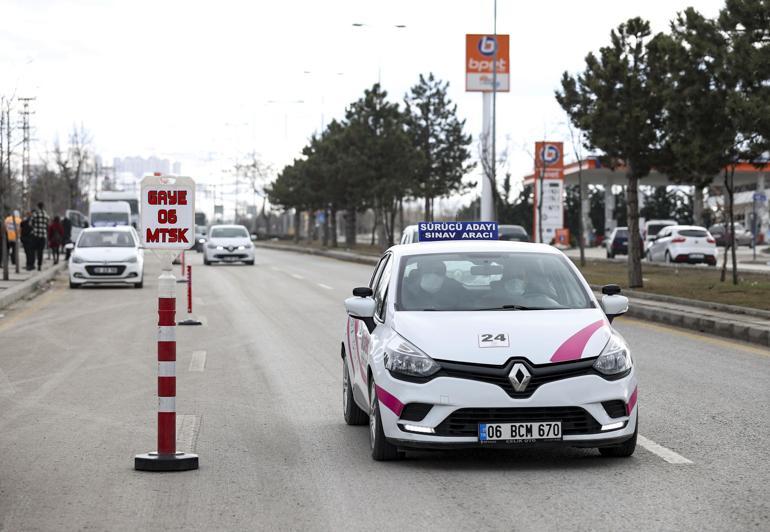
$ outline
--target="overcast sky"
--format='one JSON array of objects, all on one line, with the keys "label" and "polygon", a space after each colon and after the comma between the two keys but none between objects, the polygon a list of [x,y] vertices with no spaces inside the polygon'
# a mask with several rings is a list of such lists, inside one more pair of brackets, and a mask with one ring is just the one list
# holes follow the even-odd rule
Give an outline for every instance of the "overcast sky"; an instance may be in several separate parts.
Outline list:
[{"label": "overcast sky", "polygon": [[[463,1],[433,0],[218,1],[125,0],[0,0],[0,93],[36,97],[34,122],[39,148],[66,134],[73,123],[83,123],[93,136],[97,150],[105,156],[156,155],[182,161],[184,172],[198,179],[217,182],[239,154],[254,149],[278,169],[297,155],[310,134],[344,112],[344,107],[380,78],[392,98],[400,100],[421,73],[431,72],[450,83],[451,95],[474,138],[481,128],[481,94],[464,92],[464,34],[492,32],[493,0]],[[563,70],[579,71],[586,53],[608,43],[608,31],[632,15],[650,19],[654,30],[664,30],[677,11],[691,5],[710,16],[717,15],[722,0],[603,0],[532,2],[498,0],[498,32],[511,34],[511,92],[498,97],[498,147],[509,146],[511,171],[517,178],[529,172],[532,162],[527,152],[536,139],[564,140],[564,116],[552,96]]]}]

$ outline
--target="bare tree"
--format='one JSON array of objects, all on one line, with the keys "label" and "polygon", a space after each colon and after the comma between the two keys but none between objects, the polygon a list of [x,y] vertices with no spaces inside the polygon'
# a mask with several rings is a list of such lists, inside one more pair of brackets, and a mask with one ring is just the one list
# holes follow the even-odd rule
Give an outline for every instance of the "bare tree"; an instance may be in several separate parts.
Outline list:
[{"label": "bare tree", "polygon": [[88,165],[92,157],[92,138],[87,130],[82,125],[79,127],[73,126],[66,149],[62,148],[57,138],[55,142],[53,151],[57,170],[67,185],[68,195],[68,207],[72,209],[78,209],[82,208],[84,192],[88,188],[84,178],[87,173]]},{"label": "bare tree", "polygon": [[[252,151],[245,156],[244,162],[238,162],[235,166],[235,171],[237,175],[241,175],[245,177],[254,197],[254,204],[256,210],[256,195],[261,198],[262,204],[257,215],[262,218],[266,228],[266,232],[270,233],[269,220],[269,214],[267,210],[267,195],[264,188],[269,184],[274,172],[271,165],[264,162],[256,151]],[[255,231],[257,223],[255,219]]]},{"label": "bare tree", "polygon": [[580,263],[581,267],[585,266],[585,247],[584,236],[585,232],[584,221],[584,208],[583,185],[582,167],[583,157],[583,152],[582,152],[584,141],[583,133],[579,130],[576,132],[572,126],[571,121],[567,120],[566,124],[569,132],[571,144],[573,149],[574,156],[578,165],[579,210],[578,241],[580,256]]}]

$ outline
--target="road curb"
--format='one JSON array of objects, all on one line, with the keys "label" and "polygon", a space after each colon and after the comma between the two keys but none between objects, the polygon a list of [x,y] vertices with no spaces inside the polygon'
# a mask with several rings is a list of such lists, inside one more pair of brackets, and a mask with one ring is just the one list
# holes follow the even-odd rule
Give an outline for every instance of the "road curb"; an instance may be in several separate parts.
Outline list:
[{"label": "road curb", "polygon": [[65,269],[67,265],[67,261],[63,261],[56,265],[51,267],[34,275],[30,278],[11,288],[5,290],[0,293],[0,309],[4,308],[22,299],[35,292],[41,284],[46,283],[58,275],[59,272]]},{"label": "road curb", "polygon": [[[752,343],[770,347],[770,319],[765,326],[739,321],[743,315],[766,319],[770,314],[765,311],[735,306],[689,300],[670,296],[653,295],[630,290],[625,290],[623,294],[629,296],[631,304],[627,315],[636,318]],[[352,252],[308,248],[263,242],[254,242],[259,247],[327,257],[345,261],[371,265],[376,264],[380,257],[369,257]],[[702,312],[703,310],[724,312],[735,315],[734,319],[727,321]],[[667,303],[688,306],[687,310],[672,309],[659,305]],[[592,289],[599,291],[601,286],[591,285]]]}]

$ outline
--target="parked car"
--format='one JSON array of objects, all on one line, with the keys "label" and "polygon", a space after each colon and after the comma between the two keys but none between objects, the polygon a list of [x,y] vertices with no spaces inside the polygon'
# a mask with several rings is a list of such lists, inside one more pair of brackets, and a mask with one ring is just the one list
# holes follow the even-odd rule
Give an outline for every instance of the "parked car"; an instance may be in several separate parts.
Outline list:
[{"label": "parked car", "polygon": [[[716,241],[716,245],[724,247],[729,240],[729,224],[723,224],[721,223],[710,226],[709,231]],[[735,240],[738,246],[742,246],[745,245],[751,247],[753,246],[753,236],[751,232],[746,229],[739,221],[734,224],[735,230]]]},{"label": "parked car", "polygon": [[674,220],[657,220],[653,219],[645,222],[642,232],[642,237],[644,244],[644,251],[646,252],[655,238],[662,229],[669,226],[674,226],[678,223]]},{"label": "parked car", "polygon": [[664,227],[653,240],[646,254],[648,260],[655,261],[697,263],[705,263],[715,267],[717,260],[717,252],[715,240],[705,227],[678,225]]},{"label": "parked car", "polygon": [[70,221],[71,227],[71,233],[69,242],[76,242],[82,230],[89,227],[89,222],[87,217],[82,213],[75,210],[65,210],[65,217]]},{"label": "parked car", "polygon": [[530,238],[526,230],[521,225],[499,225],[499,240],[509,241],[530,242]]},{"label": "parked car", "polygon": [[194,239],[195,237],[193,249],[197,252],[200,253],[204,251],[205,243],[206,245],[207,230],[206,226],[202,226],[196,225]]},{"label": "parked car", "polygon": [[[605,239],[603,243],[606,249],[607,258],[613,258],[617,255],[628,255],[628,227],[616,227],[609,236],[609,238]],[[639,242],[642,246],[642,241],[640,236]]]}]

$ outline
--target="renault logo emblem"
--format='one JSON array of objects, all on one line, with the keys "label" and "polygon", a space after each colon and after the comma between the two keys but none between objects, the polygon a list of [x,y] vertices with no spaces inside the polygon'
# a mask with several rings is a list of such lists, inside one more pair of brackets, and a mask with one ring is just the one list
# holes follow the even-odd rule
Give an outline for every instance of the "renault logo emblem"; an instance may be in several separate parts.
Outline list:
[{"label": "renault logo emblem", "polygon": [[516,392],[521,392],[525,390],[531,379],[531,374],[523,363],[515,363],[512,368],[508,378]]}]

